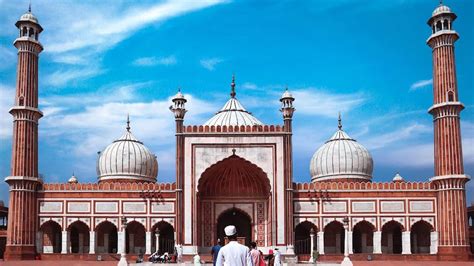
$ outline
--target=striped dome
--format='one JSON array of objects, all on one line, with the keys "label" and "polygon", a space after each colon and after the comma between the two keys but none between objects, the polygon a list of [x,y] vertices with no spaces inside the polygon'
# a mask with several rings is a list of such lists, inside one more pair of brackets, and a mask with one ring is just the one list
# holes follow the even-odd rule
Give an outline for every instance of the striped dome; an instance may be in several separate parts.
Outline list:
[{"label": "striped dome", "polygon": [[264,125],[256,118],[242,106],[240,102],[234,97],[231,97],[220,111],[216,113],[217,114],[207,121],[204,125],[213,126],[238,126],[245,125],[243,126]]},{"label": "striped dome", "polygon": [[340,128],[324,145],[319,148],[313,156],[310,165],[310,172],[312,177],[312,181],[323,181],[337,179],[348,179],[371,180],[373,169],[373,160],[368,150],[345,133],[340,125]]},{"label": "striped dome", "polygon": [[134,137],[130,131],[130,127],[127,126],[127,131],[118,139],[111,144],[102,152],[100,154],[97,165],[97,171],[99,182],[104,181],[129,181],[133,180],[147,182],[156,182],[158,167],[156,156],[149,151],[143,144]]},{"label": "striped dome", "polygon": [[447,13],[452,13],[451,9],[448,6],[444,5],[440,4],[442,5],[440,5],[432,12],[432,16],[436,16],[440,14]]}]

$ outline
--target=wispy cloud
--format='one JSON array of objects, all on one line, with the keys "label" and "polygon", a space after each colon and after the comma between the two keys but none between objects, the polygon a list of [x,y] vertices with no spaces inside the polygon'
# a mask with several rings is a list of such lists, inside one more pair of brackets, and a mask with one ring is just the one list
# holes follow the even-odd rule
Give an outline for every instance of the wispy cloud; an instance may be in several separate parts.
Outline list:
[{"label": "wispy cloud", "polygon": [[224,61],[220,58],[214,57],[215,58],[211,58],[201,59],[200,62],[201,66],[210,71],[214,71],[217,64],[218,64]]},{"label": "wispy cloud", "polygon": [[417,81],[410,86],[410,89],[411,91],[420,89],[426,87],[433,84],[433,79],[428,79],[430,80],[421,80]]},{"label": "wispy cloud", "polygon": [[162,57],[144,57],[135,59],[132,64],[136,66],[144,66],[146,67],[160,65],[169,66],[177,64],[177,60],[175,56],[171,55],[172,56]]},{"label": "wispy cloud", "polygon": [[416,123],[414,123],[408,126],[401,126],[394,130],[386,133],[375,135],[377,136],[372,136],[366,141],[364,143],[366,147],[373,150],[383,148],[389,146],[393,144],[399,144],[397,145],[403,144],[399,142],[412,138],[415,138],[419,136],[419,134],[428,133],[432,131],[431,127]]},{"label": "wispy cloud", "polygon": [[89,67],[84,67],[76,68],[78,67],[71,68],[67,68],[63,70],[58,70],[50,74],[45,77],[45,84],[55,87],[58,87],[70,84],[75,84],[84,79],[96,76],[100,74],[105,72],[105,70],[98,66],[87,66]]},{"label": "wispy cloud", "polygon": [[4,139],[9,138],[12,134],[12,120],[10,115],[9,117],[8,111],[13,105],[15,92],[15,88],[0,83],[0,115],[3,119],[0,119],[0,139]]},{"label": "wispy cloud", "polygon": [[337,117],[339,111],[340,112],[344,113],[359,106],[367,100],[365,96],[361,93],[336,94],[311,87],[302,89],[292,90],[292,93],[296,100],[295,104],[299,113],[309,115],[319,115],[327,117]]}]

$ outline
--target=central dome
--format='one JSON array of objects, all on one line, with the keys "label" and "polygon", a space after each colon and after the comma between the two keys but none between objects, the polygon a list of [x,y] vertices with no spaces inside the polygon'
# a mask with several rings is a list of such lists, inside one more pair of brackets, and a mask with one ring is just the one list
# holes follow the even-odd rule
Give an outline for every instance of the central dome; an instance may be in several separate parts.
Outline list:
[{"label": "central dome", "polygon": [[106,148],[99,156],[97,166],[97,171],[99,182],[106,181],[131,181],[152,182],[156,182],[158,167],[156,156],[149,151],[143,144],[132,135],[129,125],[129,121],[127,121],[127,129],[125,133]]},{"label": "central dome", "polygon": [[233,75],[231,86],[231,97],[226,103],[223,108],[219,111],[210,119],[203,125],[207,126],[245,126],[264,125],[262,123],[243,107],[241,103],[236,99],[235,86],[235,78]]},{"label": "central dome", "polygon": [[372,177],[373,167],[373,160],[370,154],[366,148],[350,137],[342,130],[342,126],[339,118],[339,129],[327,142],[316,151],[312,158],[310,165],[310,171],[312,178],[312,182],[318,181],[343,180],[370,181]]}]

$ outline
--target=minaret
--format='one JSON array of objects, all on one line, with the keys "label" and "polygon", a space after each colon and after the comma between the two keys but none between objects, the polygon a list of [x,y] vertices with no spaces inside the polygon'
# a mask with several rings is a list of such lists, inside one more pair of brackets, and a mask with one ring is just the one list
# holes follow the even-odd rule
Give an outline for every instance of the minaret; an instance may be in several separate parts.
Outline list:
[{"label": "minaret", "polygon": [[187,101],[184,96],[178,88],[177,94],[172,98],[173,105],[169,107],[171,112],[172,111],[175,117],[176,129],[176,200],[177,204],[176,229],[176,244],[183,244],[184,220],[183,221],[184,213],[184,197],[183,193],[184,185],[184,143],[183,128],[184,118],[187,111],[185,108],[185,104]]},{"label": "minaret", "polygon": [[[287,87],[280,99],[281,105],[280,111],[282,112],[284,123],[284,131],[287,133],[284,137],[284,166],[285,192],[285,212],[286,222],[285,233],[286,243],[289,245],[294,245],[293,216],[293,190],[292,149],[292,119],[295,109],[293,106],[294,98]],[[293,252],[292,246],[289,246],[288,247],[288,252]]]},{"label": "minaret", "polygon": [[37,230],[37,207],[36,192],[41,182],[38,172],[38,122],[43,113],[38,109],[38,57],[43,48],[38,39],[43,29],[39,24],[37,19],[31,12],[31,6],[26,14],[22,15],[15,25],[19,30],[19,37],[14,41],[14,45],[18,50],[18,60],[15,105],[10,109],[10,113],[13,117],[13,142],[11,166],[11,175],[4,180],[9,184],[10,201],[9,208],[7,240],[5,255],[5,260],[24,259],[34,259],[35,251],[35,234]]},{"label": "minaret", "polygon": [[439,245],[438,254],[448,259],[467,258],[469,243],[467,227],[465,184],[470,178],[464,174],[460,125],[460,113],[464,108],[463,104],[459,101],[455,65],[454,44],[460,36],[453,28],[453,22],[457,17],[450,9],[442,3],[434,10],[428,24],[432,30],[432,34],[427,41],[428,45],[432,48],[433,64],[433,83],[434,103],[428,112],[433,115],[434,127],[434,155],[435,175],[431,180],[438,191],[438,215]]}]

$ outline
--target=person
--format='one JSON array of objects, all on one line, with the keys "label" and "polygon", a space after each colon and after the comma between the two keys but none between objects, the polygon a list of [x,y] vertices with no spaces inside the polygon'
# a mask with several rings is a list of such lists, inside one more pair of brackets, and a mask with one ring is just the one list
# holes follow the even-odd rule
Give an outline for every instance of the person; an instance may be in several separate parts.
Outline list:
[{"label": "person", "polygon": [[216,264],[217,256],[219,252],[220,248],[221,250],[221,246],[220,242],[221,243],[220,239],[217,239],[217,241],[216,245],[212,247],[211,252],[211,253],[213,260],[213,265],[215,266]]},{"label": "person", "polygon": [[252,242],[250,243],[251,249],[250,253],[252,260],[254,266],[258,266],[259,265],[260,257],[260,253],[257,249],[257,247],[256,242]]},{"label": "person", "polygon": [[266,266],[266,264],[264,258],[263,252],[260,250],[259,251],[260,256],[259,263],[259,264],[253,266]]},{"label": "person", "polygon": [[235,225],[229,225],[224,228],[225,235],[226,235],[229,241],[228,244],[221,248],[219,251],[216,262],[216,266],[221,266],[225,265],[234,266],[253,266],[249,248],[237,242],[237,231]]},{"label": "person", "polygon": [[274,266],[280,266],[282,265],[281,260],[281,254],[278,248],[275,248],[274,262]]},{"label": "person", "polygon": [[195,266],[201,266],[201,259],[198,253],[196,253],[196,254],[193,258],[193,262]]},{"label": "person", "polygon": [[271,250],[270,248],[269,253],[266,257],[266,259],[268,262],[268,266],[274,266],[274,256],[272,248]]}]

